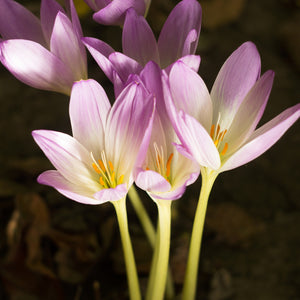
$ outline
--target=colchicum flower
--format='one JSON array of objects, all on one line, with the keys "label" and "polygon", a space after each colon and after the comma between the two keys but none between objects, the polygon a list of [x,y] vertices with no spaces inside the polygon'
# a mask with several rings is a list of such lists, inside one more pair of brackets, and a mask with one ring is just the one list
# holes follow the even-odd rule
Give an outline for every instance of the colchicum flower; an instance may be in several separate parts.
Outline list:
[{"label": "colchicum flower", "polygon": [[36,130],[32,133],[34,138],[56,169],[44,172],[38,178],[38,182],[51,186],[70,199],[87,204],[100,204],[105,202],[118,200],[125,197],[129,188],[133,182],[132,174],[138,158],[143,159],[139,152],[141,147],[141,153],[145,152],[142,141],[147,139],[147,129],[150,125],[153,112],[153,98],[140,84],[133,82],[121,93],[112,108],[102,87],[93,80],[75,82],[73,87],[70,102],[70,115],[73,137],[63,133],[49,130]]},{"label": "colchicum flower", "polygon": [[153,199],[175,200],[181,197],[185,190],[187,185],[191,184],[199,177],[199,167],[195,162],[187,158],[178,152],[174,146],[174,142],[178,142],[177,137],[168,116],[164,101],[161,80],[161,69],[153,62],[149,62],[143,70],[140,75],[141,80],[147,88],[156,97],[156,107],[150,142],[144,164],[136,171],[135,182],[140,188],[148,192]]},{"label": "colchicum flower", "polygon": [[172,63],[179,59],[183,61],[192,68],[197,71],[199,67],[200,57],[195,55],[201,26],[201,7],[197,0],[184,0],[177,4],[167,19],[162,29],[159,37],[157,41],[150,27],[144,17],[138,16],[134,9],[127,9],[122,38],[123,53],[117,52],[107,44],[95,38],[86,37],[82,39],[84,43],[100,67],[109,79],[113,82],[116,96],[120,93],[127,83],[128,77],[132,74],[139,74],[145,65],[150,61],[156,62],[162,69],[166,68]]},{"label": "colchicum flower", "polygon": [[101,24],[108,25],[123,25],[125,18],[125,14],[127,9],[132,8],[135,10],[138,15],[142,15],[146,16],[147,13],[152,0],[84,0],[91,8],[94,12],[93,19],[97,22]]},{"label": "colchicum flower", "polygon": [[78,17],[75,9],[72,0],[67,3],[67,14],[58,3],[53,0],[41,0],[40,20],[28,10],[17,2],[10,0],[0,0],[0,34],[2,38],[0,42],[0,61],[17,79],[33,87],[40,89],[55,91],[69,95],[74,81],[76,81],[87,78],[87,70],[86,53],[85,48],[81,41],[82,31]]},{"label": "colchicum flower", "polygon": [[250,42],[246,42],[235,51],[226,61],[222,67],[215,81],[210,94],[200,76],[180,62],[174,64],[169,75],[169,81],[165,80],[165,87],[167,103],[170,107],[169,114],[181,143],[177,148],[180,152],[198,162],[200,166],[209,168],[218,173],[233,169],[249,162],[262,154],[272,146],[299,117],[300,111],[300,103],[287,109],[275,118],[256,130],[255,129],[263,114],[272,86],[274,75],[274,71],[268,71],[260,77],[260,57],[255,45]]},{"label": "colchicum flower", "polygon": [[174,63],[168,76],[163,77],[164,92],[170,118],[181,144],[177,145],[178,151],[198,163],[201,169],[202,185],[194,220],[187,266],[182,295],[182,300],[191,300],[195,298],[199,258],[203,228],[209,195],[216,178],[222,172],[236,168],[253,160],[262,154],[272,146],[300,116],[300,103],[289,108],[267,123],[259,128],[255,129],[263,114],[271,91],[274,75],[274,71],[267,71],[260,77],[260,57],[255,45],[250,42],[246,42],[235,51],[226,61],[222,67],[215,81],[210,94],[200,76],[181,62]]}]

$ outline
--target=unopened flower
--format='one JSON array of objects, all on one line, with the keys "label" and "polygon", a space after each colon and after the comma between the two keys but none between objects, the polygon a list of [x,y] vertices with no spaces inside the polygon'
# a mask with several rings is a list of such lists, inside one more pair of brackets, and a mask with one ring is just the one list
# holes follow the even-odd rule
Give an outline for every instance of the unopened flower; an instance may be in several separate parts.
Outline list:
[{"label": "unopened flower", "polygon": [[108,25],[123,25],[125,17],[126,11],[127,9],[132,8],[135,10],[138,15],[146,15],[150,5],[151,0],[84,0],[95,12],[92,18],[97,22],[101,24]]},{"label": "unopened flower", "polygon": [[300,103],[289,108],[267,123],[259,128],[255,129],[262,116],[267,103],[273,82],[274,72],[269,70],[260,77],[260,56],[254,44],[247,42],[238,48],[226,61],[222,67],[215,81],[210,94],[200,76],[180,62],[174,64],[168,78],[164,80],[165,94],[171,120],[181,143],[176,148],[182,153],[198,162],[200,166],[205,167],[218,173],[233,169],[249,162],[262,154],[272,146],[299,117],[300,113]]},{"label": "unopened flower", "polygon": [[98,204],[121,199],[125,197],[129,188],[133,182],[133,171],[138,159],[143,159],[143,155],[138,154],[145,152],[143,141],[147,144],[147,136],[153,112],[153,98],[140,84],[133,82],[121,93],[112,107],[102,87],[93,80],[75,82],[72,90],[70,102],[70,114],[73,136],[59,132],[47,130],[36,130],[32,133],[34,138],[56,169],[44,172],[38,178],[39,183],[51,186],[67,197],[81,203],[90,204]]},{"label": "unopened flower", "polygon": [[68,4],[68,13],[66,13],[60,5],[53,0],[42,0],[41,5],[40,20],[23,6],[12,0],[0,0],[0,34],[2,37],[0,44],[0,61],[15,77],[26,84],[36,88],[70,94],[73,82],[87,78],[87,71],[86,52],[81,41],[82,32],[78,17],[75,9],[72,0]]},{"label": "unopened flower", "polygon": [[100,67],[109,79],[114,83],[115,92],[116,96],[124,87],[130,74],[139,74],[145,65],[150,61],[156,62],[162,69],[166,68],[177,60],[181,59],[194,70],[198,70],[200,61],[200,57],[195,55],[201,26],[201,7],[197,0],[183,0],[172,10],[162,29],[159,37],[157,41],[149,25],[144,17],[138,15],[133,8],[127,10],[122,37],[123,53],[117,52],[107,44],[97,39],[84,37],[82,40]]}]

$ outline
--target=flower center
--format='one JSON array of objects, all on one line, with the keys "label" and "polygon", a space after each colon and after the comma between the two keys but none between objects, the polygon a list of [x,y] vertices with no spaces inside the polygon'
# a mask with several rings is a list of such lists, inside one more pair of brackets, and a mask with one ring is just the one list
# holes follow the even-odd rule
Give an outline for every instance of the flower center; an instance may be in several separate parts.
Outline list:
[{"label": "flower center", "polygon": [[[214,142],[214,143],[221,155],[225,155],[228,149],[228,144],[227,142],[223,143],[223,140],[227,132],[227,129],[221,131],[221,129],[219,123],[216,127],[214,124],[211,126],[210,135],[211,137]],[[220,151],[219,147],[220,147],[222,143],[223,146],[221,152]]]},{"label": "flower center", "polygon": [[[172,152],[169,156],[166,162],[165,161],[163,149],[161,146],[159,150],[159,148],[155,142],[153,145],[154,146],[155,154],[155,160],[154,164],[155,168],[155,171],[162,175],[168,182],[170,182],[171,174],[171,165],[174,154]],[[147,167],[146,170],[149,170],[149,167]]]},{"label": "flower center", "polygon": [[103,188],[114,188],[118,185],[123,183],[124,177],[124,175],[117,177],[112,162],[110,161],[107,162],[106,158],[105,153],[103,150],[101,153],[101,159],[99,159],[97,163],[92,154],[93,163],[92,166],[96,173],[100,175],[99,180],[100,183]]}]

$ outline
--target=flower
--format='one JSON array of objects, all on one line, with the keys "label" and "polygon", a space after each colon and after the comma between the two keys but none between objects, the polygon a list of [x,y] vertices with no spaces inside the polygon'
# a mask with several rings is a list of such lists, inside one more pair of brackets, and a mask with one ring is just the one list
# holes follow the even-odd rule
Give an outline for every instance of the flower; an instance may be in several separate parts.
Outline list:
[{"label": "flower", "polygon": [[109,79],[113,82],[116,96],[126,85],[129,74],[139,74],[145,65],[150,61],[156,62],[161,68],[165,68],[180,58],[193,69],[198,70],[200,61],[200,57],[195,55],[201,26],[201,7],[197,0],[184,0],[177,4],[170,14],[163,27],[157,42],[151,29],[144,17],[138,16],[134,9],[131,8],[127,10],[122,37],[123,53],[117,52],[107,44],[97,39],[88,37],[83,38],[82,40],[100,67]]},{"label": "flower", "polygon": [[235,51],[226,61],[222,67],[215,81],[210,94],[200,76],[180,62],[174,64],[168,77],[164,77],[164,89],[170,118],[181,143],[177,148],[181,153],[194,160],[201,166],[219,173],[236,168],[251,161],[262,154],[272,146],[299,117],[300,111],[300,103],[289,108],[267,123],[259,128],[255,129],[262,116],[267,103],[273,82],[274,71],[267,71],[260,77],[260,56],[254,44],[250,42],[246,42]]},{"label": "flower", "polygon": [[2,37],[0,44],[0,61],[15,77],[26,84],[36,88],[70,94],[73,83],[75,81],[87,78],[87,71],[86,52],[84,46],[81,41],[82,32],[78,17],[75,9],[72,0],[68,4],[68,14],[64,12],[63,8],[53,0],[42,0],[40,13],[41,21],[29,11],[18,3],[11,0],[0,0],[1,9],[0,12],[0,33]]},{"label": "flower", "polygon": [[161,70],[157,64],[153,62],[149,62],[141,72],[140,77],[145,86],[151,93],[155,95],[156,101],[156,107],[150,141],[144,163],[135,171],[135,183],[142,189],[146,191],[154,199],[159,199],[174,200],[180,198],[185,191],[187,185],[191,184],[198,178],[199,172],[199,166],[193,161],[180,154],[176,149],[173,143],[177,141],[176,134],[168,117],[164,101],[161,80]]},{"label": "flower", "polygon": [[84,0],[96,13],[94,13],[93,18],[98,23],[106,25],[123,25],[125,17],[126,10],[133,7],[137,14],[142,15],[146,15],[150,5],[151,0],[96,0]]},{"label": "flower", "polygon": [[154,106],[153,97],[144,88],[142,84],[133,82],[121,93],[112,107],[102,87],[95,81],[91,79],[74,83],[71,94],[70,105],[70,115],[73,137],[64,133],[47,130],[35,130],[32,134],[34,139],[52,163],[56,169],[44,172],[38,178],[39,183],[51,186],[67,197],[81,203],[90,204],[98,204],[121,199],[125,197],[129,188],[133,184],[132,172],[139,159],[143,160],[145,149],[144,145],[150,137],[151,122]]}]

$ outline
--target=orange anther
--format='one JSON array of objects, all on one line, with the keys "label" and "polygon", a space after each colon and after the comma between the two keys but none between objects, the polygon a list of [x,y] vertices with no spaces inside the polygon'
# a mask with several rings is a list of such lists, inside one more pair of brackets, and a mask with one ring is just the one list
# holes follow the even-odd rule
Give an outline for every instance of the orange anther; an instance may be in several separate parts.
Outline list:
[{"label": "orange anther", "polygon": [[228,147],[228,143],[225,143],[224,147],[221,153],[221,155],[225,155],[226,151],[227,153]]}]

